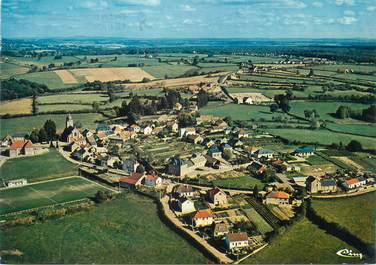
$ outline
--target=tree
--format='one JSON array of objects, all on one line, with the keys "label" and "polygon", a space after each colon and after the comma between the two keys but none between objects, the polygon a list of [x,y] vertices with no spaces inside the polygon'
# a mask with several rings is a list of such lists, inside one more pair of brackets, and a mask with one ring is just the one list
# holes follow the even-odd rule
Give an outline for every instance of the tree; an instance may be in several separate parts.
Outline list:
[{"label": "tree", "polygon": [[229,126],[233,126],[233,121],[231,116],[226,116],[224,119],[224,120]]},{"label": "tree", "polygon": [[47,141],[48,139],[47,133],[46,132],[44,128],[41,128],[38,133],[38,137],[39,141],[40,142],[42,143]]},{"label": "tree", "polygon": [[253,196],[256,198],[258,198],[259,194],[258,186],[256,185],[254,185],[253,190]]},{"label": "tree", "polygon": [[51,141],[52,140],[55,138],[56,134],[56,126],[55,122],[49,119],[49,120],[46,121],[43,127],[47,135],[47,139]]},{"label": "tree", "polygon": [[38,131],[37,129],[33,129],[29,136],[29,139],[34,143],[40,142],[39,141]]},{"label": "tree", "polygon": [[98,112],[99,110],[99,103],[96,101],[95,100],[92,104],[92,107],[94,112]]},{"label": "tree", "polygon": [[371,105],[368,109],[364,109],[362,112],[362,119],[368,122],[376,123],[376,105]]},{"label": "tree", "polygon": [[311,68],[308,74],[308,77],[310,77],[314,75],[314,72],[312,68]]},{"label": "tree", "polygon": [[346,146],[346,150],[347,150],[351,152],[358,152],[363,150],[362,146],[360,142],[355,140],[353,140]]},{"label": "tree", "polygon": [[136,171],[138,173],[144,173],[145,171],[145,170],[144,166],[140,164],[137,168]]},{"label": "tree", "polygon": [[225,151],[224,149],[223,155],[224,159],[229,160],[233,157],[233,155],[232,150],[226,149]]},{"label": "tree", "polygon": [[277,111],[279,107],[278,106],[278,105],[274,103],[270,105],[270,111],[274,113],[275,112]]},{"label": "tree", "polygon": [[197,94],[197,104],[198,108],[200,108],[206,106],[209,100],[209,94],[203,90],[199,90],[201,91]]},{"label": "tree", "polygon": [[314,118],[312,118],[310,122],[311,129],[319,129],[320,127],[320,123],[318,119]]},{"label": "tree", "polygon": [[349,114],[350,112],[349,107],[345,106],[341,106],[337,109],[336,113],[336,117],[340,119],[344,119],[349,118]]},{"label": "tree", "polygon": [[311,110],[306,109],[307,110],[304,110],[305,119],[306,118],[311,118],[313,111]]}]

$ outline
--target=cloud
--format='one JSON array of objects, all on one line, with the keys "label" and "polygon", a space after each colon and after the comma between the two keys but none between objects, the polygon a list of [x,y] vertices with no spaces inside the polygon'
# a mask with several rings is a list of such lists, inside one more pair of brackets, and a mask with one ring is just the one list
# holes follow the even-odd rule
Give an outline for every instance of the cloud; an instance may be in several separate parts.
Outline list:
[{"label": "cloud", "polygon": [[143,12],[139,10],[134,10],[124,9],[126,10],[122,10],[118,13],[126,15],[133,15],[138,14]]},{"label": "cloud", "polygon": [[353,5],[355,4],[355,0],[335,0],[335,4],[340,6],[341,5]]},{"label": "cloud", "polygon": [[196,11],[196,8],[193,7],[189,5],[185,4],[183,5],[181,5],[181,9],[184,11],[191,12]]},{"label": "cloud", "polygon": [[376,5],[374,6],[369,6],[367,7],[367,11],[371,12],[376,11]]},{"label": "cloud", "polygon": [[339,18],[338,17],[337,22],[344,25],[351,25],[357,22],[359,20],[355,17],[347,16],[343,16],[345,17]]},{"label": "cloud", "polygon": [[348,10],[344,11],[345,16],[349,16],[354,17],[355,16],[355,12],[351,10]]},{"label": "cloud", "polygon": [[283,0],[282,2],[285,6],[290,8],[301,9],[306,7],[307,5],[304,3],[300,1],[294,0]]},{"label": "cloud", "polygon": [[317,8],[323,7],[323,3],[321,2],[314,2],[311,4],[315,7],[319,7]]},{"label": "cloud", "polygon": [[168,20],[171,20],[173,18],[171,16],[167,15],[164,17]]},{"label": "cloud", "polygon": [[107,1],[101,0],[99,1],[85,1],[81,3],[80,7],[83,8],[93,10],[102,10],[108,8],[109,5]]},{"label": "cloud", "polygon": [[117,0],[118,2],[131,5],[135,5],[150,6],[157,6],[161,4],[161,0]]}]

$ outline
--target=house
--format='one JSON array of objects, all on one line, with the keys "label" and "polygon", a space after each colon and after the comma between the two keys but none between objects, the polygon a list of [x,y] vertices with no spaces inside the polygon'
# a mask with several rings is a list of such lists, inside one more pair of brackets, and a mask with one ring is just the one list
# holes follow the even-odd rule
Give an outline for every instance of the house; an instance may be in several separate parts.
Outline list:
[{"label": "house", "polygon": [[146,175],[145,178],[145,185],[151,187],[156,187],[162,184],[162,178],[158,177],[160,176],[152,175]]},{"label": "house", "polygon": [[306,186],[307,190],[311,193],[315,193],[322,192],[322,193],[335,192],[337,191],[337,184],[335,180],[326,178],[322,179],[317,177],[309,176],[306,181]]},{"label": "house", "polygon": [[353,189],[358,188],[365,185],[366,184],[366,180],[362,177],[355,177],[357,178],[352,178],[344,181],[342,185],[346,190],[350,190]]},{"label": "house", "polygon": [[215,145],[215,143],[212,139],[208,138],[205,138],[203,142],[202,141],[202,145],[206,146],[208,148],[213,147],[211,146]]},{"label": "house", "polygon": [[269,159],[273,157],[274,156],[274,152],[272,150],[266,149],[261,149],[257,150],[254,154],[257,158],[260,158],[264,157]]},{"label": "house", "polygon": [[207,161],[205,157],[206,156],[204,156],[200,154],[193,154],[191,158],[190,159],[190,160],[193,164],[194,168],[199,168],[204,167]]},{"label": "house", "polygon": [[180,197],[178,200],[178,205],[179,209],[182,214],[188,214],[196,211],[194,204],[194,202],[190,200],[185,197]]},{"label": "house", "polygon": [[188,135],[187,138],[189,142],[196,144],[200,144],[202,143],[204,139],[199,135],[198,134],[194,134],[192,135]]},{"label": "house", "polygon": [[176,193],[181,197],[193,197],[195,193],[192,187],[193,186],[187,185],[182,184],[178,186],[175,190]]},{"label": "house", "polygon": [[220,189],[216,187],[208,191],[207,194],[208,198],[210,202],[217,206],[227,205],[228,203],[227,196],[225,192]]},{"label": "house", "polygon": [[295,184],[302,187],[306,187],[306,181],[308,177],[304,176],[300,176],[298,177],[293,177],[293,180]]},{"label": "house", "polygon": [[230,250],[242,248],[250,246],[249,245],[247,232],[238,232],[236,233],[228,233],[225,240],[228,250]]},{"label": "house", "polygon": [[28,133],[21,132],[17,132],[13,134],[12,133],[11,138],[14,140],[12,141],[21,140],[25,140],[25,135]]},{"label": "house", "polygon": [[207,210],[200,210],[195,213],[193,217],[194,226],[197,227],[203,227],[212,225],[214,221],[214,217],[210,209],[205,209]]},{"label": "house", "polygon": [[14,140],[10,146],[9,151],[9,157],[16,157],[20,155],[35,155],[35,148],[33,147],[33,143],[29,140]]},{"label": "house", "polygon": [[168,123],[167,127],[171,132],[176,133],[178,132],[179,126],[177,122],[171,122],[173,123]]},{"label": "house", "polygon": [[6,186],[10,188],[11,187],[19,187],[23,186],[27,184],[27,179],[23,178],[22,179],[18,179],[10,180],[6,181]]},{"label": "house", "polygon": [[267,168],[266,166],[258,162],[254,161],[248,166],[248,170],[252,173],[257,175],[261,174],[265,172]]},{"label": "house", "polygon": [[13,138],[9,135],[8,135],[4,137],[1,142],[1,146],[4,147],[10,146],[13,140]]},{"label": "house", "polygon": [[176,103],[173,109],[173,110],[180,111],[183,107],[180,103]]},{"label": "house", "polygon": [[288,193],[280,191],[273,191],[268,194],[267,194],[266,198],[264,202],[266,204],[278,205],[285,204],[289,204],[290,195]]},{"label": "house", "polygon": [[239,139],[242,138],[248,138],[248,134],[244,129],[240,129],[238,133],[238,137]]},{"label": "house", "polygon": [[216,237],[220,237],[224,236],[229,233],[229,228],[228,224],[224,223],[217,223],[219,224],[215,224],[213,232],[213,236]]},{"label": "house", "polygon": [[122,187],[130,189],[134,189],[141,184],[141,183],[144,178],[144,174],[142,173],[136,173],[138,172],[134,173],[129,177],[123,177],[119,179],[119,185]]},{"label": "house", "polygon": [[180,157],[174,157],[170,159],[167,168],[167,174],[178,176],[184,176],[190,173],[194,170],[193,163],[190,161],[181,159]]},{"label": "house", "polygon": [[115,156],[109,156],[107,160],[107,165],[108,167],[117,168],[119,164],[120,165],[121,165],[121,161],[119,157]]},{"label": "house", "polygon": [[122,165],[122,169],[129,174],[131,174],[135,172],[136,172],[138,166],[140,165],[137,160],[133,159],[128,159],[124,160]]},{"label": "house", "polygon": [[129,131],[137,133],[139,133],[141,130],[140,126],[136,125],[137,124],[133,124],[129,127]]},{"label": "house", "polygon": [[219,149],[218,146],[214,145],[215,146],[210,147],[207,153],[207,154],[213,158],[218,159],[218,158],[222,158],[222,153]]},{"label": "house", "polygon": [[312,155],[314,155],[314,148],[309,146],[302,146],[304,147],[300,147],[296,149],[295,150],[293,154],[297,156],[304,157],[308,157]]},{"label": "house", "polygon": [[189,136],[187,135],[192,135],[196,134],[196,129],[192,127],[188,127],[190,128],[180,128],[179,131],[179,137],[181,138]]},{"label": "house", "polygon": [[143,130],[143,134],[146,135],[151,135],[153,131],[153,128],[150,126],[146,126]]}]

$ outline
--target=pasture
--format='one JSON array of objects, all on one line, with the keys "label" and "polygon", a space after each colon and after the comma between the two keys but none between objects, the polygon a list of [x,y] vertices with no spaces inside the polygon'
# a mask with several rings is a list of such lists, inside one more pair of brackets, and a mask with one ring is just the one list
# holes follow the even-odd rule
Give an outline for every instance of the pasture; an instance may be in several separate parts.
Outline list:
[{"label": "pasture", "polygon": [[45,84],[48,88],[52,90],[57,89],[67,88],[72,86],[72,84],[65,84],[61,79],[55,72],[51,71],[47,72],[37,72],[20,75],[19,75],[15,78],[20,79],[25,79],[29,81],[34,82],[41,84]]},{"label": "pasture", "polygon": [[151,80],[156,78],[140,68],[136,67],[127,67],[123,68],[119,67],[109,67],[107,68],[91,68],[73,69],[69,71],[76,77],[80,78],[84,77],[88,82],[93,82],[97,80],[100,81],[105,82],[119,80],[129,80],[133,82],[139,82],[146,78]]},{"label": "pasture", "polygon": [[72,112],[77,111],[88,111],[92,110],[92,106],[90,105],[70,104],[52,104],[50,105],[38,105],[37,109],[39,114],[61,111],[68,111]]},{"label": "pasture", "polygon": [[183,75],[188,71],[197,70],[199,71],[199,68],[189,65],[176,65],[162,64],[164,65],[152,66],[146,66],[142,68],[144,70],[153,76],[160,79],[165,79],[165,77],[171,78],[175,78],[179,77]]},{"label": "pasture", "polygon": [[0,62],[0,80],[7,79],[14,76],[26,73],[29,69],[27,67],[23,67],[16,64]]},{"label": "pasture", "polygon": [[250,257],[243,261],[244,264],[326,264],[359,263],[360,261],[356,259],[343,258],[336,255],[337,251],[344,248],[350,249],[357,253],[358,251],[344,242],[335,237],[328,234],[311,223],[306,218],[289,227],[285,233],[279,236],[272,241],[271,244],[258,253]]},{"label": "pasture", "polygon": [[53,179],[70,176],[76,174],[78,169],[76,165],[69,162],[61,156],[59,152],[54,149],[50,149],[48,153],[41,154],[36,156],[15,158],[7,160],[0,168],[0,174],[2,180],[9,180],[13,179],[26,178],[29,182],[33,182],[46,180]]},{"label": "pasture", "polygon": [[106,94],[92,93],[94,94],[86,93],[71,93],[69,94],[58,94],[54,95],[42,96],[37,97],[37,103],[40,104],[46,104],[67,103],[88,104],[90,104],[94,102],[105,102],[108,100],[108,96]]},{"label": "pasture", "polygon": [[375,191],[370,193],[349,198],[342,198],[326,200],[319,200],[317,199],[312,201],[312,205],[319,215],[323,217],[328,221],[337,223],[346,228],[352,233],[368,244],[375,244],[375,224],[374,220],[376,208],[376,195]]},{"label": "pasture", "polygon": [[[65,119],[68,114],[43,114],[45,115],[40,115],[24,117],[15,118],[7,119],[1,119],[0,122],[1,124],[0,137],[4,137],[8,134],[12,134],[17,132],[22,133],[28,133],[35,128],[41,128],[47,119],[51,119],[56,123],[57,129],[60,133],[65,127]],[[97,125],[96,122],[102,120],[103,118],[102,114],[92,113],[85,113],[81,114],[71,114],[75,122],[80,122],[84,128],[95,129]],[[65,111],[70,111],[66,106]]]},{"label": "pasture", "polygon": [[95,182],[90,181],[82,177],[72,177],[28,185],[22,187],[7,189],[0,191],[1,198],[0,205],[0,213],[5,214],[18,211],[31,209],[51,205],[87,198],[93,196],[96,192],[100,190],[104,191],[109,190]]},{"label": "pasture", "polygon": [[18,257],[14,256],[3,256],[2,260],[7,263],[64,263],[77,264],[81,263],[88,264],[94,263],[99,264],[139,264],[144,263],[167,264],[186,264],[207,263],[208,261],[201,253],[180,236],[166,226],[158,217],[156,206],[151,199],[132,193],[128,193],[110,202],[104,203],[88,211],[82,212],[59,219],[50,220],[30,226],[19,226],[0,230],[2,249],[18,249],[24,254]]},{"label": "pasture", "polygon": [[28,114],[32,113],[32,98],[22,98],[24,99],[19,99],[6,101],[2,101],[0,105],[0,115],[11,114],[9,115],[20,114]]}]

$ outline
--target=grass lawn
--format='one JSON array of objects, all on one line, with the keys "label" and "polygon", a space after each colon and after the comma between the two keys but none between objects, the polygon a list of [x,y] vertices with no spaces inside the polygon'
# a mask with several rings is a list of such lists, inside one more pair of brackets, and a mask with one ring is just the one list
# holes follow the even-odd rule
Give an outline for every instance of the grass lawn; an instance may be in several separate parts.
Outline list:
[{"label": "grass lawn", "polygon": [[367,243],[375,243],[375,229],[376,197],[376,193],[372,192],[364,195],[347,198],[341,198],[330,200],[313,200],[313,206],[319,214],[324,217],[330,222],[335,222],[347,228],[351,232],[359,237]]},{"label": "grass lawn", "polygon": [[86,198],[93,196],[98,190],[106,191],[107,189],[82,177],[73,177],[66,179],[61,179],[22,187],[3,190],[0,193],[2,199],[0,203],[0,213],[3,214],[40,207]]},{"label": "grass lawn", "polygon": [[146,263],[163,264],[179,263],[183,264],[206,263],[207,259],[202,254],[183,239],[164,225],[157,216],[156,206],[151,200],[132,193],[129,193],[111,202],[102,204],[95,208],[88,211],[30,226],[19,226],[0,231],[2,249],[17,249],[23,252],[22,257],[2,257],[3,262],[10,263],[47,263],[122,264]]},{"label": "grass lawn", "polygon": [[352,140],[356,140],[360,142],[365,148],[370,149],[376,149],[376,139],[373,137],[358,136],[339,133],[334,133],[326,130],[292,129],[267,129],[267,131],[274,135],[277,135],[290,140],[291,141],[295,140],[307,143],[312,143],[317,142],[321,144],[325,144],[327,145],[333,143],[339,143],[341,140],[344,145],[346,145]]},{"label": "grass lawn", "polygon": [[343,258],[336,255],[337,251],[344,248],[350,249],[357,253],[358,251],[339,239],[326,233],[305,219],[295,224],[291,227],[282,235],[274,239],[272,243],[264,249],[258,253],[245,260],[243,263],[248,264],[325,264],[360,263],[360,259],[355,259]]},{"label": "grass lawn", "polygon": [[51,71],[47,72],[40,72],[30,73],[22,75],[18,75],[16,79],[24,79],[41,84],[45,84],[50,90],[57,89],[70,87],[73,85],[68,85],[63,83],[63,82],[60,78],[55,72]]},{"label": "grass lawn", "polygon": [[2,179],[6,180],[22,178],[26,178],[30,182],[40,181],[43,180],[69,176],[77,174],[77,167],[73,164],[64,159],[56,150],[52,149],[47,153],[35,156],[15,158],[7,160],[0,168],[0,174]]},{"label": "grass lawn", "polygon": [[87,93],[77,94],[63,94],[44,96],[39,96],[37,99],[37,103],[41,104],[62,103],[88,103],[106,101],[108,100],[108,96],[105,94],[100,94],[96,93],[91,94]]},{"label": "grass lawn", "polygon": [[[49,119],[53,120],[56,124],[58,131],[62,131],[65,127],[66,114],[48,114],[44,115],[40,115],[34,116],[5,119],[0,119],[1,128],[0,133],[0,137],[4,137],[8,134],[12,134],[17,132],[28,133],[34,128],[41,128],[45,122],[45,121]],[[84,128],[94,129],[97,125],[96,122],[104,118],[101,114],[93,113],[85,113],[83,114],[72,114],[72,117],[75,122],[78,121],[81,123]],[[64,109],[68,111],[68,108]]]},{"label": "grass lawn", "polygon": [[219,179],[213,180],[213,185],[225,188],[244,188],[253,189],[254,185],[258,185],[259,190],[261,190],[264,188],[265,184],[260,181],[260,180],[250,176],[244,176],[240,177],[228,178],[223,179]]}]

